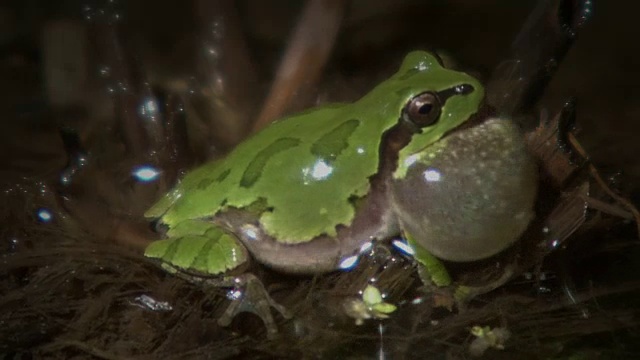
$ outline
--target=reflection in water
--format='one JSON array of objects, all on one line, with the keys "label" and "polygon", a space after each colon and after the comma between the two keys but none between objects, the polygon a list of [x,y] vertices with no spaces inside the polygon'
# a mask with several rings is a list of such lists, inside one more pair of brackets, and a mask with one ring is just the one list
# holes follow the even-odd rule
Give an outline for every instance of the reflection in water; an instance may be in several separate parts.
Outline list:
[{"label": "reflection in water", "polygon": [[141,308],[160,312],[164,312],[173,310],[173,308],[168,302],[164,301],[159,301],[147,295],[140,295],[135,298],[133,302],[129,303],[133,305]]},{"label": "reflection in water", "polygon": [[154,167],[150,165],[143,165],[133,169],[132,176],[138,181],[145,183],[154,181],[158,179],[161,172]]},{"label": "reflection in water", "polygon": [[48,209],[44,208],[41,208],[37,210],[37,217],[40,222],[45,223],[46,223],[50,222],[53,218],[53,216],[52,212]]}]

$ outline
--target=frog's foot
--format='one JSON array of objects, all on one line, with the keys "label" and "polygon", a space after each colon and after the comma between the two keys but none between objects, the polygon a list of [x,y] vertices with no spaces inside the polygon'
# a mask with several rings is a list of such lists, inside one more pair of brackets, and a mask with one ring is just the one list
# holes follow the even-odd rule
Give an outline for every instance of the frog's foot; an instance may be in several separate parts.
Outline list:
[{"label": "frog's foot", "polygon": [[456,283],[445,285],[438,285],[425,276],[421,276],[423,283],[422,290],[432,296],[434,306],[447,308],[451,311],[455,307],[461,312],[465,311],[469,302],[477,296],[493,291],[506,283],[514,276],[516,267],[514,266],[505,267],[500,277],[480,286],[472,286]]},{"label": "frog's foot", "polygon": [[442,287],[424,286],[423,290],[430,298],[432,302],[432,306],[435,308],[444,308],[453,313],[454,307],[460,307],[456,300],[455,295],[457,287],[455,286]]},{"label": "frog's foot", "polygon": [[254,314],[262,319],[267,329],[267,334],[270,339],[275,337],[278,332],[277,327],[271,312],[271,307],[275,308],[286,320],[292,318],[292,314],[283,306],[274,301],[270,296],[261,281],[251,273],[247,273],[232,277],[228,276],[207,278],[201,277],[195,277],[185,273],[172,271],[170,266],[167,270],[172,272],[178,277],[192,283],[217,288],[231,288],[227,297],[232,301],[227,308],[217,321],[220,326],[229,326],[235,316],[242,312],[249,312]]},{"label": "frog's foot", "polygon": [[516,268],[515,263],[504,268],[500,277],[485,284],[480,286],[476,286],[456,285],[453,289],[453,297],[455,300],[456,305],[459,311],[464,311],[469,301],[478,296],[492,291],[507,283],[507,282],[513,278]]},{"label": "frog's foot", "polygon": [[243,274],[239,276],[231,278],[227,278],[234,288],[229,292],[230,304],[222,315],[218,320],[219,326],[228,326],[236,315],[242,312],[249,312],[254,314],[262,319],[267,329],[267,336],[272,339],[277,335],[278,330],[271,311],[271,306],[275,309],[286,319],[292,318],[292,314],[283,306],[274,301],[268,293],[261,281],[252,274]]}]

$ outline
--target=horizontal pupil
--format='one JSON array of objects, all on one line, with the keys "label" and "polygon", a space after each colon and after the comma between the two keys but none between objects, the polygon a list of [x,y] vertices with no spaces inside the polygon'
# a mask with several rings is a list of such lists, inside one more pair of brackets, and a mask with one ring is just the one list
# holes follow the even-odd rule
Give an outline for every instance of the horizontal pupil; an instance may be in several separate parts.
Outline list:
[{"label": "horizontal pupil", "polygon": [[421,106],[418,111],[421,114],[426,114],[430,112],[432,108],[432,105],[430,104],[425,104]]}]

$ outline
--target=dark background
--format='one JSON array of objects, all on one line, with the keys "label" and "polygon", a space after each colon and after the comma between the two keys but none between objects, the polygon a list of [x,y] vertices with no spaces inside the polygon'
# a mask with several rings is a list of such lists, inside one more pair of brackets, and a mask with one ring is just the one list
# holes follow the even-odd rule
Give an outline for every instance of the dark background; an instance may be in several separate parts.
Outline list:
[{"label": "dark background", "polygon": [[[203,305],[201,292],[178,281],[164,280],[141,261],[139,254],[101,243],[90,231],[53,228],[33,216],[54,192],[68,159],[59,129],[73,128],[93,161],[100,164],[102,180],[122,193],[99,193],[106,188],[89,183],[73,194],[100,206],[92,224],[109,232],[112,225],[99,214],[114,214],[137,221],[158,194],[143,191],[127,182],[131,166],[140,163],[123,145],[122,132],[115,124],[119,108],[108,89],[116,85],[99,74],[109,45],[96,32],[96,20],[107,1],[0,1],[0,168],[4,192],[0,268],[7,268],[0,284],[0,357],[7,359],[56,358],[153,358],[162,354],[176,358],[296,358],[320,353],[371,359],[379,342],[375,327],[326,338],[298,334],[295,344],[288,339],[272,344],[219,331],[210,316],[216,304]],[[510,44],[536,1],[490,0],[356,1],[350,1],[335,47],[319,81],[291,105],[291,111],[330,101],[348,101],[356,99],[394,71],[406,52],[417,48],[444,51],[462,68],[486,80],[495,66],[507,56]],[[639,3],[619,0],[596,0],[593,13],[532,116],[544,110],[554,114],[569,97],[576,98],[578,109],[578,137],[593,161],[620,191],[637,200],[640,189],[640,55]],[[121,15],[113,40],[122,47],[123,70],[135,73],[133,86],[146,82],[165,92],[188,92],[192,80],[214,71],[198,67],[198,57],[204,49],[193,1],[134,1],[117,2],[112,13]],[[600,317],[583,320],[577,307],[528,314],[526,303],[518,307],[530,331],[516,334],[517,341],[500,356],[539,359],[577,343],[589,349],[585,358],[600,358],[603,349],[624,348],[619,358],[629,358],[638,347],[624,345],[637,340],[638,308],[620,300],[614,304],[588,303]],[[289,0],[250,0],[233,2],[255,69],[251,84],[241,91],[248,123],[259,111],[304,1]],[[453,324],[451,333],[409,344],[389,336],[386,350],[411,358],[434,354],[455,359],[466,356],[461,344],[469,340],[467,324]],[[192,154],[187,166],[226,152],[240,137],[227,128],[227,119],[200,115],[215,131],[199,139],[199,124],[191,128]],[[129,304],[133,296],[149,290],[185,301],[171,316],[150,315]],[[637,270],[622,263],[620,253],[610,252],[588,264],[593,273],[610,274],[611,283]],[[43,49],[54,44],[55,54],[81,53],[80,57],[63,57],[65,64],[54,64],[67,75],[57,79],[46,73],[51,54]],[[71,26],[69,41],[59,44],[50,40],[51,26]],[[637,264],[637,239],[622,232],[634,246],[626,254]],[[559,286],[550,292],[567,302]],[[336,351],[335,338],[348,344]],[[66,217],[56,212],[58,226]],[[613,319],[614,325],[600,322],[602,318]],[[503,311],[497,303],[494,314]],[[493,314],[478,319],[495,319]],[[498,358],[495,351],[486,358]]]}]

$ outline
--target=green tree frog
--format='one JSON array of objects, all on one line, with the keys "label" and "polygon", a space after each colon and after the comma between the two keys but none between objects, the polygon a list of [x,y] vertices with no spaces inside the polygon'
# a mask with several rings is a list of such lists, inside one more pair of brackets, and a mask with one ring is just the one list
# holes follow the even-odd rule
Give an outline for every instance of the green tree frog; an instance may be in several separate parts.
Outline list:
[{"label": "green tree frog", "polygon": [[249,254],[262,264],[285,273],[314,274],[336,270],[344,259],[355,256],[367,242],[385,239],[403,232],[410,236],[414,244],[442,259],[454,261],[472,261],[490,257],[511,245],[523,232],[532,218],[537,183],[535,163],[529,158],[518,130],[510,121],[490,116],[490,111],[484,103],[484,90],[479,81],[465,73],[443,67],[436,56],[422,51],[408,53],[397,72],[355,103],[325,105],[277,121],[239,145],[226,157],[206,164],[188,173],[176,187],[149,209],[145,216],[157,219],[168,228],[165,239],[152,242],[145,251],[146,256],[159,259],[175,273],[188,272],[210,276],[223,274],[247,261]]}]

